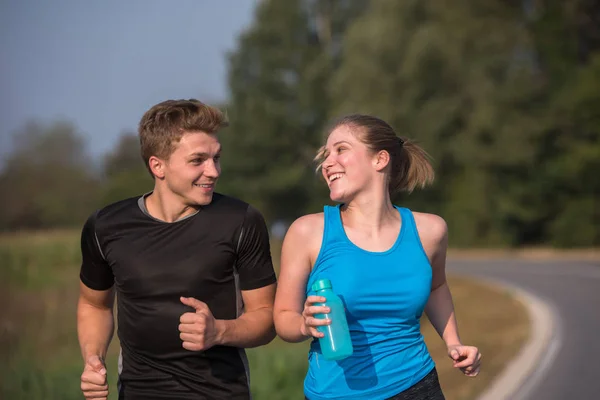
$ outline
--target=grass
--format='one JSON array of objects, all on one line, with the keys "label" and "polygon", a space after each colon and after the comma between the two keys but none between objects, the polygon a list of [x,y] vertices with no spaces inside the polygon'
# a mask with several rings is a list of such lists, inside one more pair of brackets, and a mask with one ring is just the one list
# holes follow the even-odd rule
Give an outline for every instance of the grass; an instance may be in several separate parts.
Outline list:
[{"label": "grass", "polygon": [[[4,306],[0,311],[0,387],[0,399],[28,399],[61,400],[80,399],[79,380],[82,368],[75,326],[75,313],[78,290],[79,250],[78,233],[66,232],[23,234],[0,237],[0,300]],[[528,320],[525,309],[504,291],[463,278],[450,277],[449,281],[453,294],[463,342],[480,346],[485,361],[482,373],[475,379],[464,377],[459,371],[455,371],[445,353],[445,347],[427,320],[423,319],[423,333],[438,369],[442,386],[448,400],[474,399],[517,352],[528,336]],[[303,398],[302,387],[307,364],[308,343],[288,344],[277,339],[269,345],[248,351],[251,368],[251,387],[255,399],[277,400]],[[112,399],[116,399],[116,370],[118,351],[118,341],[115,336],[107,358]],[[279,248],[273,245],[273,258],[278,260]]]}]

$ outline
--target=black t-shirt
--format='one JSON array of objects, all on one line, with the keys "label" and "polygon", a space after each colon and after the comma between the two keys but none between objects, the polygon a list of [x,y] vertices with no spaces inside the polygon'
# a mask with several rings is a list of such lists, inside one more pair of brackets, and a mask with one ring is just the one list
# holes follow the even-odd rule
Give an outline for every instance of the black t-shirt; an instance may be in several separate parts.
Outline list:
[{"label": "black t-shirt", "polygon": [[247,360],[243,349],[226,346],[216,346],[200,353],[183,349],[178,328],[180,315],[194,310],[180,302],[180,296],[193,297],[206,303],[216,319],[234,319],[241,314],[243,306],[239,290],[250,290],[270,285],[276,281],[271,258],[268,232],[262,215],[255,209],[242,201],[215,193],[212,202],[193,215],[171,223],[164,222],[151,217],[146,210],[143,197],[124,200],[108,206],[90,216],[83,228],[81,243],[83,261],[80,276],[82,282],[94,290],[106,290],[115,285],[117,296],[118,334],[121,346],[121,356],[119,368],[120,399],[249,399],[249,381]]}]

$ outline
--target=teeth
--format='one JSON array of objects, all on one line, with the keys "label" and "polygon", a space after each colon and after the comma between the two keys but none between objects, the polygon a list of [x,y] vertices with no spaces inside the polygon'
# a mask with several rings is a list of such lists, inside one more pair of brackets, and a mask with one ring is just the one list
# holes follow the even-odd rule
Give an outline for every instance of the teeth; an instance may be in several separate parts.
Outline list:
[{"label": "teeth", "polygon": [[335,173],[337,174],[333,174],[329,177],[329,181],[332,182],[337,179],[342,177],[343,174],[341,173]]}]

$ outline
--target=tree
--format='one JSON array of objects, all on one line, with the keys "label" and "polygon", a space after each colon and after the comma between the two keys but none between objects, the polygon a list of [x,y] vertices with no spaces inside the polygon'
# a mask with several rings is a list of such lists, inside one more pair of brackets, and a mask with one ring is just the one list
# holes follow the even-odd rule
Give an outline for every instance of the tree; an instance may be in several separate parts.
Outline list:
[{"label": "tree", "polygon": [[600,184],[595,172],[600,170],[600,61],[600,29],[597,23],[600,18],[600,2],[585,0],[566,2],[547,0],[538,2],[530,26],[535,38],[540,75],[546,84],[543,100],[547,125],[539,147],[540,151],[538,156],[541,166],[537,179],[541,182],[545,213],[540,215],[539,222],[544,240],[558,246],[597,246],[600,242]]},{"label": "tree", "polygon": [[342,66],[332,80],[335,113],[362,112],[378,115],[392,124],[399,134],[415,139],[432,155],[437,173],[437,182],[434,189],[402,199],[406,204],[419,210],[441,213],[459,235],[452,235],[453,245],[510,244],[512,238],[505,226],[512,199],[506,197],[502,171],[523,169],[530,165],[531,145],[538,131],[528,129],[535,124],[535,115],[520,112],[517,104],[531,98],[536,88],[529,84],[533,71],[519,56],[529,51],[528,34],[522,26],[522,12],[518,4],[502,1],[478,2],[465,0],[456,2],[380,0],[372,3],[368,10],[349,31],[345,39]]},{"label": "tree", "polygon": [[130,197],[137,196],[152,190],[153,186],[153,181],[151,176],[145,165],[140,153],[140,146],[137,134],[130,132],[123,132],[114,149],[104,157],[103,169],[104,173],[104,180],[102,200],[102,204],[107,204]]},{"label": "tree", "polygon": [[254,25],[239,38],[239,47],[229,58],[229,82],[231,97],[227,110],[231,121],[231,129],[223,134],[224,151],[222,183],[224,190],[251,202],[263,211],[269,220],[282,219],[290,220],[304,213],[318,210],[326,199],[324,184],[315,176],[313,158],[322,142],[322,133],[328,112],[327,82],[336,65],[339,43],[346,27],[359,10],[364,1],[311,1],[291,0],[286,2],[264,1],[258,5]]},{"label": "tree", "polygon": [[94,207],[97,190],[97,183],[92,174],[92,166],[86,153],[83,139],[72,124],[62,121],[46,125],[33,122],[28,123],[13,136],[14,150],[8,157],[0,174],[0,189],[3,194],[3,206],[0,210],[0,230],[49,228],[71,226],[81,224]]}]

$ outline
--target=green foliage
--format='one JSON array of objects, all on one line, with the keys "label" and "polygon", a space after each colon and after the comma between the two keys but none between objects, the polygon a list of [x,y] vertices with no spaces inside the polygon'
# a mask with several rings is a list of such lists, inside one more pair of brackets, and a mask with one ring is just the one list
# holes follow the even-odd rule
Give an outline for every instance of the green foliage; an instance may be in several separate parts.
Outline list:
[{"label": "green foliage", "polygon": [[57,122],[44,127],[34,123],[27,124],[22,131],[14,133],[15,149],[8,157],[0,174],[0,193],[2,193],[2,207],[0,207],[0,230],[35,229],[74,225],[80,223],[83,215],[87,213],[97,199],[97,182],[92,174],[92,168],[88,163],[83,140],[80,135],[70,123]]},{"label": "green foliage", "polygon": [[263,211],[269,220],[280,219],[290,220],[306,212],[317,211],[327,199],[324,184],[315,177],[313,159],[322,140],[322,131],[328,112],[327,82],[337,62],[336,48],[346,27],[360,9],[361,1],[332,2],[291,0],[286,2],[266,1],[259,4],[254,25],[240,37],[238,50],[230,55],[229,80],[231,95],[228,111],[232,126],[223,136],[224,147],[222,188],[227,192],[250,201]]},{"label": "green foliage", "polygon": [[[417,211],[438,213],[449,222],[451,247],[547,245],[569,247],[600,245],[600,181],[596,177],[600,164],[600,38],[598,24],[587,16],[600,14],[600,3],[587,0],[524,2],[520,1],[346,0],[266,0],[258,3],[253,23],[239,38],[237,48],[228,56],[230,97],[224,105],[232,125],[220,135],[223,145],[222,176],[217,190],[242,198],[260,209],[270,223],[280,220],[287,224],[303,213],[318,212],[329,200],[326,186],[315,172],[314,155],[323,142],[329,120],[347,113],[372,113],[392,123],[399,135],[416,139],[433,158],[437,182],[429,189],[399,196],[395,201]],[[133,133],[124,132],[113,150],[105,156],[99,171],[91,166],[82,138],[71,124],[60,122],[44,126],[31,122],[15,135],[15,151],[9,155],[0,174],[0,191],[3,197],[0,219],[0,231],[78,226],[97,207],[151,190],[153,183],[141,160],[138,140]]]},{"label": "green foliage", "polygon": [[247,350],[250,368],[250,379],[253,398],[258,399],[278,400],[297,399],[302,399],[304,395],[303,390],[303,382],[308,366],[308,341],[301,344],[289,344],[275,338],[275,341],[264,347]]},{"label": "green foliage", "polygon": [[10,282],[20,288],[35,289],[44,286],[52,286],[60,283],[63,276],[62,272],[66,270],[70,271],[73,265],[79,265],[81,258],[78,232],[44,232],[36,234],[23,234],[0,238],[0,282]]}]

